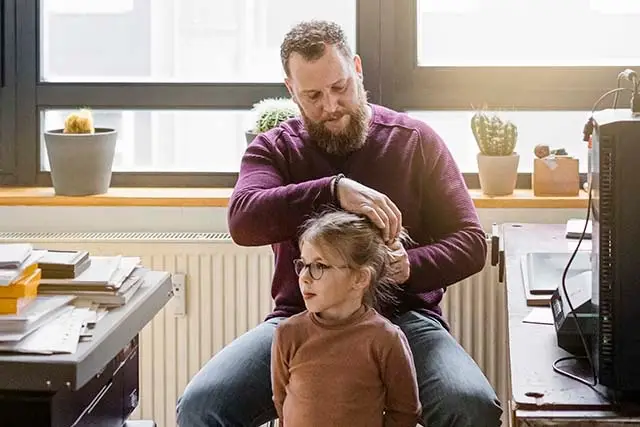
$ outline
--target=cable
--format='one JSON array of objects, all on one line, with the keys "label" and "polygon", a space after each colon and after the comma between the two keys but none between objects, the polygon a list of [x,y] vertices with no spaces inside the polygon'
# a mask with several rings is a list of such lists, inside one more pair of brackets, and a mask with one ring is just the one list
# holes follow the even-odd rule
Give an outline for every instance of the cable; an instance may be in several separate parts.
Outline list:
[{"label": "cable", "polygon": [[600,103],[603,100],[608,96],[615,93],[618,94],[619,92],[626,91],[632,91],[633,93],[632,89],[628,88],[622,88],[621,87],[614,89],[610,90],[601,96],[594,104],[592,108],[591,114],[593,114],[598,107]]},{"label": "cable", "polygon": [[[624,79],[629,81],[633,84],[632,95],[638,93],[638,80],[636,72],[630,69],[626,69],[619,73],[617,77],[617,88],[620,89],[621,87],[621,80]],[[612,108],[616,110],[619,96],[619,92],[616,92],[614,99]]]},{"label": "cable", "polygon": [[553,370],[559,373],[582,383],[593,388],[597,383],[597,373],[592,359],[590,350],[578,321],[578,317],[570,300],[566,286],[566,277],[573,261],[585,236],[589,221],[592,202],[592,185],[590,181],[591,177],[589,177],[588,190],[588,200],[587,213],[584,227],[577,244],[563,272],[562,277],[561,284],[563,292],[569,306],[570,311],[574,319],[577,330],[585,351],[587,359],[592,371],[593,379],[590,381],[563,370],[556,365],[560,362],[573,359],[577,360],[585,358],[572,357],[574,356],[560,358],[553,363]]},{"label": "cable", "polygon": [[[552,365],[553,370],[558,373],[588,386],[606,400],[611,400],[595,388],[598,383],[596,368],[589,348],[579,323],[577,314],[569,297],[566,285],[566,277],[573,261],[585,236],[590,217],[592,205],[592,176],[588,176],[588,197],[587,212],[583,229],[576,246],[563,272],[561,282],[561,287],[573,318],[582,344],[585,351],[586,357],[569,356],[560,358],[554,361]],[[594,120],[593,115],[601,102],[608,96],[615,93],[613,104],[613,109],[617,108],[617,103],[620,92],[628,90],[632,92],[631,99],[631,107],[632,113],[640,113],[640,93],[638,90],[640,86],[640,81],[633,70],[627,69],[618,75],[617,82],[617,88],[606,92],[595,102],[592,108],[591,115],[583,129],[583,141],[589,141],[594,129]],[[588,380],[558,367],[558,363],[570,360],[583,360],[587,360],[592,372],[592,379]],[[633,89],[620,87],[620,81],[624,78],[632,82]],[[598,237],[592,235],[592,239]],[[635,109],[637,102],[638,110]]]}]

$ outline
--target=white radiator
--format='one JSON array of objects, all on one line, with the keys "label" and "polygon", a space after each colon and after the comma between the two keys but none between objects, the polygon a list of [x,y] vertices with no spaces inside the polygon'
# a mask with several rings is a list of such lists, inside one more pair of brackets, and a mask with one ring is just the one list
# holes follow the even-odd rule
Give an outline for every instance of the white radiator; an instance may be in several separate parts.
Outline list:
[{"label": "white radiator", "polygon": [[[175,316],[172,301],[142,330],[140,346],[140,404],[133,416],[134,419],[153,419],[161,427],[175,427],[175,403],[188,381],[210,357],[239,335],[258,324],[272,308],[270,289],[274,261],[269,247],[243,248],[234,244],[227,233],[6,233],[0,233],[0,242],[30,242],[36,247],[52,249],[84,249],[93,254],[141,256],[144,266],[173,273],[185,273],[187,277],[186,296],[186,316]],[[496,390],[505,408],[508,388],[506,318],[504,285],[498,283],[497,268],[487,264],[483,271],[468,279],[449,288],[445,295],[443,309],[455,336],[481,367]]]}]

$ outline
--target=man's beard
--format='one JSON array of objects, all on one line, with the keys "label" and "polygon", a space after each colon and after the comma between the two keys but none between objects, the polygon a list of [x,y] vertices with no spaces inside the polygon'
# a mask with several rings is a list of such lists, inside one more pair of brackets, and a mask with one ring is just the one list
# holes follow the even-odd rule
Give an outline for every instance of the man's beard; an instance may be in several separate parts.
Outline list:
[{"label": "man's beard", "polygon": [[[345,129],[337,133],[335,133],[326,128],[324,121],[320,122],[313,122],[302,110],[301,113],[305,126],[310,137],[321,149],[330,154],[335,155],[345,155],[360,149],[366,141],[369,121],[369,116],[367,108],[367,96],[361,81],[357,79],[358,91],[358,105],[354,110],[345,112],[350,118]],[[338,120],[342,116],[338,116],[333,118]]]}]

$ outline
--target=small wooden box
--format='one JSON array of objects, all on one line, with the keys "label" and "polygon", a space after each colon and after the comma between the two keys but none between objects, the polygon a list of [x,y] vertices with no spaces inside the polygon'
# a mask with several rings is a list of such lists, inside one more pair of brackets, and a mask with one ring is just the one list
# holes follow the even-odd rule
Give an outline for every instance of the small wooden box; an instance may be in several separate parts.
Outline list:
[{"label": "small wooden box", "polygon": [[532,179],[533,192],[535,196],[578,196],[579,192],[579,163],[578,159],[568,156],[552,156],[544,159],[534,158],[534,169]]}]

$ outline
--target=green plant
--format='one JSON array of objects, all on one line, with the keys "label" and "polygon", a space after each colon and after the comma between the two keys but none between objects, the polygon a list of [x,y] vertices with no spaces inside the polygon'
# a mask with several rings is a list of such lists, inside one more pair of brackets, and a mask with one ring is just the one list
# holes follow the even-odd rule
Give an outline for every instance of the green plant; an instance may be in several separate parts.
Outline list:
[{"label": "green plant", "polygon": [[507,156],[512,154],[517,143],[518,133],[516,125],[509,121],[504,121],[496,114],[489,114],[478,110],[473,116],[471,120],[471,127],[478,146],[482,154],[489,156]]},{"label": "green plant", "polygon": [[261,133],[273,128],[285,121],[298,115],[299,111],[298,107],[290,98],[268,98],[254,104],[254,111],[257,115],[253,130],[254,133]]}]

